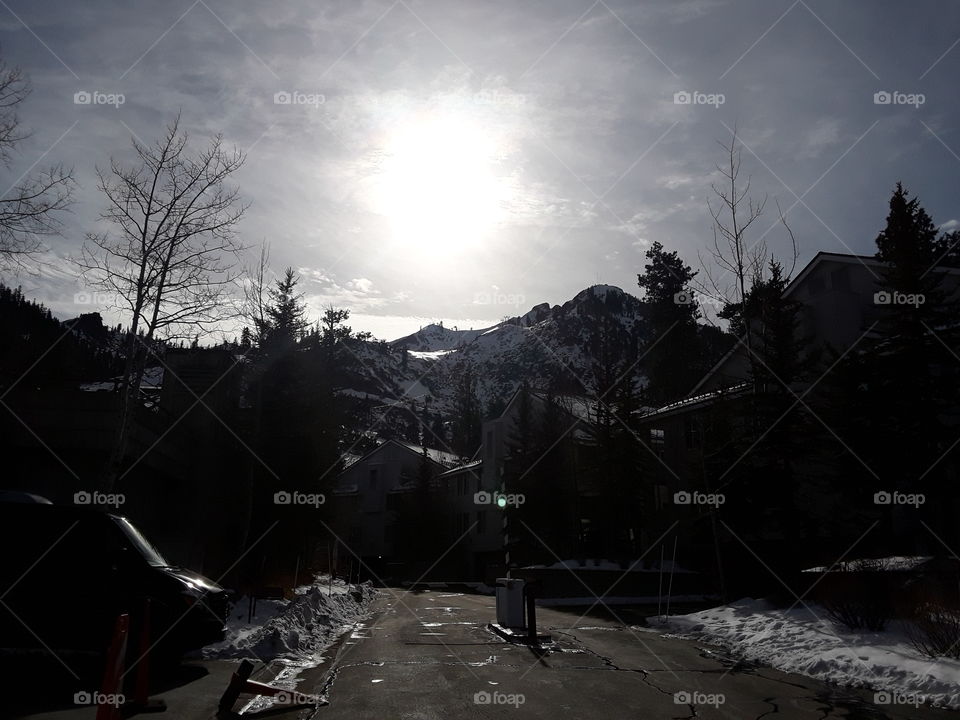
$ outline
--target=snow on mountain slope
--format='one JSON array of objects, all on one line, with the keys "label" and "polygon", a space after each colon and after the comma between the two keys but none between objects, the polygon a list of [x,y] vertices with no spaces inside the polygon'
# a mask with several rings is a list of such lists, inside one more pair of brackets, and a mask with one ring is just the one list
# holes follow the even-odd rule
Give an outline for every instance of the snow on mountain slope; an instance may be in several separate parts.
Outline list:
[{"label": "snow on mountain slope", "polygon": [[413,334],[393,341],[389,344],[395,347],[405,347],[409,350],[424,352],[432,352],[444,350],[451,350],[470,342],[491,328],[485,328],[474,330],[462,330],[446,328],[439,324],[430,324]]},{"label": "snow on mountain slope", "polygon": [[[371,343],[357,354],[357,381],[350,390],[400,401],[420,411],[451,415],[459,379],[469,372],[476,380],[478,396],[483,406],[506,401],[524,380],[533,388],[551,387],[572,394],[593,394],[602,381],[595,376],[602,358],[611,358],[623,368],[633,363],[644,340],[643,305],[637,298],[613,286],[599,285],[585,289],[561,306],[537,305],[525,314],[483,329],[461,330],[430,324],[414,334],[386,343]],[[640,383],[644,379],[637,373],[634,378]]]}]

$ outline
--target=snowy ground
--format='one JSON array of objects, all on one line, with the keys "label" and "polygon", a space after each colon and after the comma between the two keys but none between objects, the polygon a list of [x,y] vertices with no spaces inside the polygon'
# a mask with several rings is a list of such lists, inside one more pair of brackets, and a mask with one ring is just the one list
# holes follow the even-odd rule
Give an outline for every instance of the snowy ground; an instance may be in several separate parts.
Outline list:
[{"label": "snowy ground", "polygon": [[[589,570],[622,571],[660,573],[661,568],[647,567],[634,563],[621,564],[607,559],[599,559],[587,558],[582,561],[574,559],[559,561],[549,565],[528,565],[523,569],[556,569]],[[662,568],[662,572],[666,574],[672,571],[676,573],[689,573],[694,572],[686,569],[670,561],[664,561]]]},{"label": "snowy ground", "polygon": [[786,610],[777,609],[763,601],[746,598],[735,603],[681,616],[672,616],[663,624],[660,618],[649,618],[650,626],[664,628],[675,634],[723,646],[739,657],[840,685],[872,688],[880,695],[893,692],[899,696],[914,696],[917,701],[943,707],[960,708],[960,661],[940,658],[935,660],[922,655],[911,646],[902,624],[892,622],[884,632],[853,632],[832,622],[821,608],[811,605],[812,612],[802,607]]},{"label": "snowy ground", "polygon": [[[551,598],[536,598],[536,604],[543,607],[586,606],[602,607],[607,606],[632,606],[637,605],[652,606],[660,604],[666,607],[667,603],[666,596],[641,596],[637,595],[623,596],[604,595],[600,597],[594,596],[565,597]],[[690,603],[705,604],[711,600],[716,601],[716,596],[712,597],[700,594],[691,594],[689,595],[675,595],[671,597],[671,603]]]},{"label": "snowy ground", "polygon": [[[295,691],[300,672],[325,662],[324,651],[343,633],[353,628],[367,613],[369,604],[378,592],[368,583],[347,585],[343,580],[329,581],[328,576],[318,577],[314,584],[297,587],[293,600],[257,600],[256,615],[247,623],[249,599],[241,596],[231,605],[225,640],[202,648],[203,659],[247,659],[280,666],[280,672],[272,683]],[[262,710],[272,704],[268,698],[260,698],[243,710]]]}]

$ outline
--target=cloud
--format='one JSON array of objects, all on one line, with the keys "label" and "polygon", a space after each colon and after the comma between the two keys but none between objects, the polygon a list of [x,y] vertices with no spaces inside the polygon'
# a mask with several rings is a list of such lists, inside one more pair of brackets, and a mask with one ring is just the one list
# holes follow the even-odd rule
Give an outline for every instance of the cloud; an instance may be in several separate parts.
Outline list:
[{"label": "cloud", "polygon": [[[250,207],[240,229],[245,242],[271,241],[275,268],[298,267],[310,302],[406,316],[466,316],[477,287],[523,288],[530,301],[563,302],[601,273],[614,284],[633,286],[639,251],[658,238],[691,263],[710,238],[710,175],[735,124],[749,147],[741,156],[754,198],[782,196],[785,209],[794,202],[786,187],[811,193],[789,215],[804,260],[820,249],[867,251],[894,182],[901,178],[946,219],[958,216],[951,188],[957,161],[944,145],[957,149],[958,97],[951,84],[960,67],[960,53],[949,53],[924,79],[926,129],[915,109],[874,106],[876,82],[857,57],[883,77],[894,62],[915,69],[915,78],[951,46],[959,10],[945,5],[919,9],[909,23],[894,3],[866,15],[842,3],[820,14],[828,29],[800,4],[788,14],[764,0],[649,0],[609,0],[590,9],[575,0],[541,0],[490,7],[464,0],[423,5],[414,16],[402,3],[389,8],[378,0],[312,2],[296,0],[260,7],[217,2],[218,19],[201,3],[176,24],[180,11],[160,3],[145,8],[118,0],[93,0],[83,3],[16,3],[18,14],[56,56],[12,18],[0,19],[0,46],[5,61],[25,68],[35,89],[18,113],[32,132],[6,174],[9,183],[36,161],[74,166],[81,186],[64,237],[48,239],[54,257],[74,256],[103,208],[93,168],[131,159],[130,132],[150,144],[179,109],[197,147],[217,133],[249,154],[236,180]],[[392,129],[437,113],[464,116],[497,139],[496,176],[508,190],[501,221],[486,239],[452,259],[430,264],[387,253],[390,225],[369,200]],[[39,298],[68,304],[77,287],[69,266],[51,261],[51,273],[31,282]],[[123,92],[127,102],[119,108],[73,105],[73,94],[80,89]],[[673,95],[682,89],[724,93],[721,107],[674,104]],[[323,93],[323,104],[274,104],[275,92]],[[951,219],[941,229],[960,229]]]},{"label": "cloud", "polygon": [[347,282],[347,287],[352,290],[367,294],[371,293],[373,290],[373,284],[369,279],[363,278],[357,278]]}]

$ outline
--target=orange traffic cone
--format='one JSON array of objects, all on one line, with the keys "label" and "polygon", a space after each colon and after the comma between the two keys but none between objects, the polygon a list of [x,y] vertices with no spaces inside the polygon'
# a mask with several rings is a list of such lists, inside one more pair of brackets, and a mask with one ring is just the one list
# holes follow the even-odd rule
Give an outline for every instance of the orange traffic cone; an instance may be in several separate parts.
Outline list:
[{"label": "orange traffic cone", "polygon": [[97,699],[97,709],[96,720],[121,720],[122,716],[120,711],[123,670],[127,645],[127,639],[129,627],[129,614],[120,614],[117,619],[113,635],[109,649],[100,693]]},{"label": "orange traffic cone", "polygon": [[125,704],[124,715],[147,712],[160,712],[166,710],[166,703],[161,699],[149,699],[150,657],[151,644],[150,637],[151,605],[149,597],[144,601],[144,609],[140,635],[139,657],[136,662],[137,668],[134,697],[132,701]]}]

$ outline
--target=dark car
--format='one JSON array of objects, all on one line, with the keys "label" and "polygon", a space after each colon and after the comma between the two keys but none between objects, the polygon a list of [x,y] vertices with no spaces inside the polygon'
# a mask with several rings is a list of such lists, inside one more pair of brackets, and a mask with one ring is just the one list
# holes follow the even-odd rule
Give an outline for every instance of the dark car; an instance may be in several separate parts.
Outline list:
[{"label": "dark car", "polygon": [[127,518],[93,509],[36,502],[0,501],[0,545],[3,559],[0,563],[0,649],[103,653],[108,648],[118,615],[129,612],[131,625],[128,645],[139,648],[145,606],[149,600],[150,642],[154,658],[178,658],[183,652],[223,639],[228,597],[223,587],[193,571],[171,565]]}]

